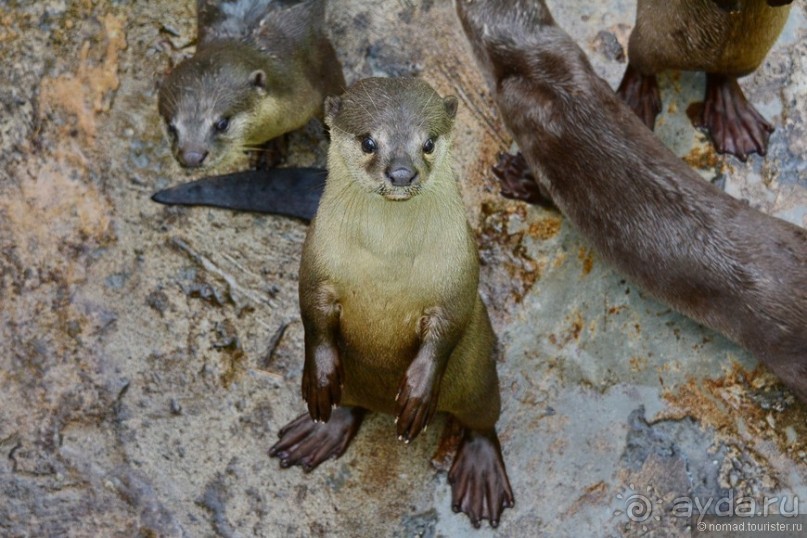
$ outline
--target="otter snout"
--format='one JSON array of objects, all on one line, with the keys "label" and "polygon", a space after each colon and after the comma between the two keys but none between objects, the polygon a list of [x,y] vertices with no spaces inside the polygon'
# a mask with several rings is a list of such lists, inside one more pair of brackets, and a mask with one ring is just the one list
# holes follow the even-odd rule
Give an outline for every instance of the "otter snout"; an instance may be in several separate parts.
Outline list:
[{"label": "otter snout", "polygon": [[397,157],[391,161],[385,170],[385,176],[393,186],[409,186],[416,182],[419,175],[410,157]]},{"label": "otter snout", "polygon": [[178,153],[178,160],[183,167],[190,168],[200,167],[208,156],[209,152],[205,150],[197,150],[193,149],[191,150],[180,150]]}]

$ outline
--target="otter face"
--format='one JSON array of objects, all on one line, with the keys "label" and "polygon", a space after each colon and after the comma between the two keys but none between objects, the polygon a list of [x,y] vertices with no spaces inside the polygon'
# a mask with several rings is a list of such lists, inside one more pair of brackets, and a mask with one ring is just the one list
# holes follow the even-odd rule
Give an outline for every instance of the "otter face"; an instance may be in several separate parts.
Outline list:
[{"label": "otter face", "polygon": [[220,54],[198,54],[177,66],[160,88],[158,106],[164,121],[175,159],[185,168],[207,167],[229,161],[240,152],[251,148],[245,147],[245,140],[250,129],[251,113],[259,99],[265,95],[266,76],[262,69],[251,69],[246,63],[237,61]]},{"label": "otter face", "polygon": [[454,96],[442,98],[424,81],[407,78],[369,78],[355,83],[342,97],[328,97],[325,102],[325,122],[331,128],[332,150],[342,158],[353,175],[353,180],[368,192],[377,194],[391,201],[406,201],[427,188],[434,169],[447,158],[452,127],[457,108],[457,100]]}]

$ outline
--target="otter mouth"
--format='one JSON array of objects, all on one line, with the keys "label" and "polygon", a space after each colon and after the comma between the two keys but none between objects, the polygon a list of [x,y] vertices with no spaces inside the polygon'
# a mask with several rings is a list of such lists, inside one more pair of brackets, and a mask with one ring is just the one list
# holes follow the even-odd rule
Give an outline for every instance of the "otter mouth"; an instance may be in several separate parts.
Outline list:
[{"label": "otter mouth", "polygon": [[409,185],[405,187],[398,187],[391,185],[383,185],[375,191],[390,202],[404,202],[416,196],[420,193],[420,185]]},{"label": "otter mouth", "polygon": [[381,194],[385,199],[391,201],[404,201],[408,200],[414,196],[414,194],[406,192],[399,193],[387,193]]},{"label": "otter mouth", "polygon": [[388,201],[406,201],[414,197],[419,193],[419,189],[411,186],[405,187],[384,186],[376,192]]}]

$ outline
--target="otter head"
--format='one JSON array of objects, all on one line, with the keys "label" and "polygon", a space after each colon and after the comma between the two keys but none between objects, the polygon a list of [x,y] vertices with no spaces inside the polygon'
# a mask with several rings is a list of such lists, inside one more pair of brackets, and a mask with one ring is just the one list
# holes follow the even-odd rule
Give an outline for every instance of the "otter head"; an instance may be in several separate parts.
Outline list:
[{"label": "otter head", "polygon": [[341,97],[328,97],[325,102],[325,121],[331,130],[331,148],[329,158],[341,159],[357,184],[364,190],[394,201],[408,200],[428,187],[434,170],[447,163],[452,129],[457,108],[457,99],[452,96],[443,98],[426,82],[412,78],[368,78],[355,83]]},{"label": "otter head", "polygon": [[218,164],[249,148],[244,147],[244,140],[250,127],[251,117],[258,101],[266,95],[267,77],[262,67],[261,58],[250,48],[230,42],[220,45],[212,44],[177,66],[160,86],[158,104],[159,111],[164,120],[175,158],[183,167],[192,168]]}]

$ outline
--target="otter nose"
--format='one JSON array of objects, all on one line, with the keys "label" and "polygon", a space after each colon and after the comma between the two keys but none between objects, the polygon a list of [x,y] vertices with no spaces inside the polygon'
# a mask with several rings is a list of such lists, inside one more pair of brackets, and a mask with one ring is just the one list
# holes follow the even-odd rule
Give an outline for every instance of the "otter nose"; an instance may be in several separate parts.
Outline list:
[{"label": "otter nose", "polygon": [[189,150],[185,150],[180,153],[180,164],[185,167],[192,168],[201,166],[204,161],[208,155],[208,151]]},{"label": "otter nose", "polygon": [[403,160],[394,160],[387,168],[385,171],[385,175],[392,185],[397,186],[407,186],[412,184],[418,179],[418,172],[412,168],[411,162],[407,162]]}]

